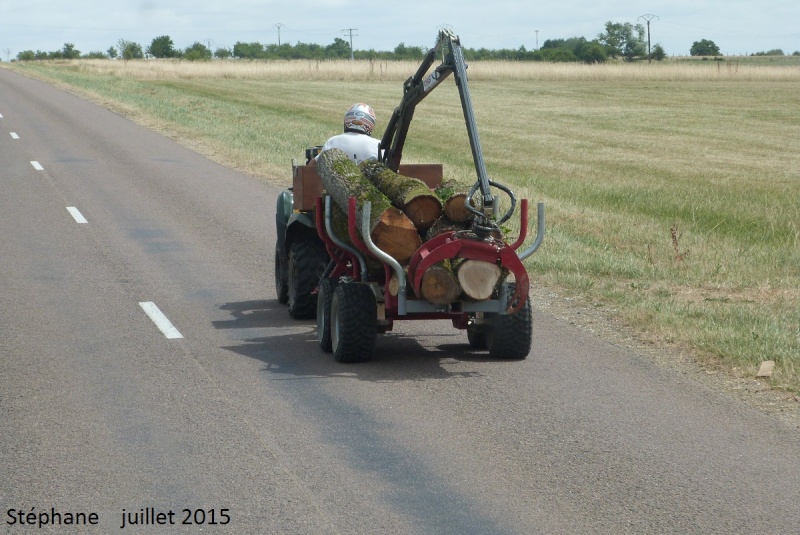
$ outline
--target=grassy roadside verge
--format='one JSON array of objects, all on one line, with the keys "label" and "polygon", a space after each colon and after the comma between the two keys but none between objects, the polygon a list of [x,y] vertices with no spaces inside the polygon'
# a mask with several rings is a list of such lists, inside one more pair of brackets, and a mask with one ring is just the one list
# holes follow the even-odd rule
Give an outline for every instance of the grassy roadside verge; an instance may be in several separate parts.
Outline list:
[{"label": "grassy roadside verge", "polygon": [[[691,348],[709,364],[751,378],[762,360],[777,361],[772,386],[800,392],[800,135],[800,71],[795,67],[730,66],[708,62],[692,65],[642,66],[544,66],[524,72],[509,65],[471,65],[471,88],[485,155],[492,179],[512,186],[519,195],[548,204],[548,234],[543,250],[529,260],[533,281],[602,308],[650,339]],[[392,64],[322,65],[311,62],[245,65],[223,73],[219,65],[106,62],[14,64],[13,69],[81,90],[120,112],[185,142],[221,162],[279,184],[288,183],[290,160],[339,130],[341,111],[357,100],[368,101],[384,122],[400,99],[402,82],[417,66]],[[456,90],[448,81],[418,107],[405,152],[407,161],[444,162],[448,174],[472,182],[471,158]]]}]

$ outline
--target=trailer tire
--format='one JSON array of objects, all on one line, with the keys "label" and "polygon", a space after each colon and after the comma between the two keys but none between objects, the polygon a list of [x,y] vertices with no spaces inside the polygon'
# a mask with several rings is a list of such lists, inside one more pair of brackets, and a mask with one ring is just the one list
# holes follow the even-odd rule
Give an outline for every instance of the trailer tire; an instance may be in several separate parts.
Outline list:
[{"label": "trailer tire", "polygon": [[285,304],[289,303],[288,282],[287,269],[285,263],[282,261],[280,251],[276,243],[275,252],[275,262],[274,269],[275,287],[279,304]]},{"label": "trailer tire", "polygon": [[467,336],[470,347],[474,349],[487,349],[487,335],[485,330],[479,330],[472,327],[467,327]]},{"label": "trailer tire", "polygon": [[[532,313],[529,299],[526,295],[524,304],[515,314],[498,314],[493,320],[491,329],[487,332],[486,339],[490,357],[498,359],[517,360],[524,360],[530,352],[532,344]],[[509,283],[507,295],[513,295],[514,285]]]},{"label": "trailer tire", "polygon": [[317,310],[316,314],[317,322],[317,338],[320,346],[325,352],[332,353],[331,322],[331,313],[333,294],[338,284],[338,281],[330,278],[322,278],[319,283],[317,297]]},{"label": "trailer tire", "polygon": [[331,307],[331,333],[332,349],[336,361],[346,363],[364,362],[370,360],[373,356],[377,335],[377,304],[371,288],[365,284],[351,282],[339,285],[334,289]]},{"label": "trailer tire", "polygon": [[288,282],[288,300],[290,316],[296,319],[313,319],[316,314],[317,301],[314,292],[323,273],[328,263],[327,253],[321,242],[315,239],[296,239],[290,244],[287,274]]}]

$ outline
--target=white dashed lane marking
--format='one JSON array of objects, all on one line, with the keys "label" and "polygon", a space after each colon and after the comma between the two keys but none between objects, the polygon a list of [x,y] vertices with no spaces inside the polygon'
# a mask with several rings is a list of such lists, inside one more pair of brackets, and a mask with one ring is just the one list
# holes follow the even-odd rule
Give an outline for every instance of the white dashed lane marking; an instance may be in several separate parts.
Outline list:
[{"label": "white dashed lane marking", "polygon": [[10,132],[10,135],[12,139],[19,139],[19,135],[18,134],[14,132]]},{"label": "white dashed lane marking", "polygon": [[67,207],[68,212],[70,213],[77,223],[82,224],[86,224],[88,222],[81,213],[76,207]]},{"label": "white dashed lane marking", "polygon": [[35,170],[40,171],[44,169],[39,163],[38,161],[30,161],[31,164]]},{"label": "white dashed lane marking", "polygon": [[153,302],[140,302],[139,305],[156,325],[166,338],[171,339],[184,338],[181,334],[172,324],[168,319]]}]

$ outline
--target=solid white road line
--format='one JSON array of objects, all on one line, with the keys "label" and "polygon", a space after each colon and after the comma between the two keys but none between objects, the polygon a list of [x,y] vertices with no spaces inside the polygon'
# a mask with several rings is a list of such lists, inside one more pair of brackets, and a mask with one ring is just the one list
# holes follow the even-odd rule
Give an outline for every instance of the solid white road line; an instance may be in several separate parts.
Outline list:
[{"label": "solid white road line", "polygon": [[14,132],[10,132],[10,135],[12,139],[19,139],[19,135],[18,134]]},{"label": "solid white road line", "polygon": [[38,161],[30,161],[31,165],[33,166],[35,170],[40,171],[44,169],[39,163]]},{"label": "solid white road line", "polygon": [[82,224],[84,224],[89,223],[88,222],[81,213],[76,207],[67,207],[67,209],[77,223]]},{"label": "solid white road line", "polygon": [[180,332],[176,329],[162,312],[158,308],[153,302],[140,302],[139,305],[156,325],[166,338],[171,339],[183,338]]}]

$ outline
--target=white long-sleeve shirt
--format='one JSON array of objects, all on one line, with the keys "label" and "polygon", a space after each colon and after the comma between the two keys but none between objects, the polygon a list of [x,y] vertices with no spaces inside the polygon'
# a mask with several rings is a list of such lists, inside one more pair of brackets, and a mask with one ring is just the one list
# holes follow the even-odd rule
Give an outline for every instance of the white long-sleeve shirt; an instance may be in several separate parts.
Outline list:
[{"label": "white long-sleeve shirt", "polygon": [[322,147],[321,152],[333,148],[338,148],[344,151],[348,156],[352,160],[357,164],[370,159],[378,159],[378,148],[380,140],[374,138],[364,134],[350,132],[346,132],[332,137]]}]

